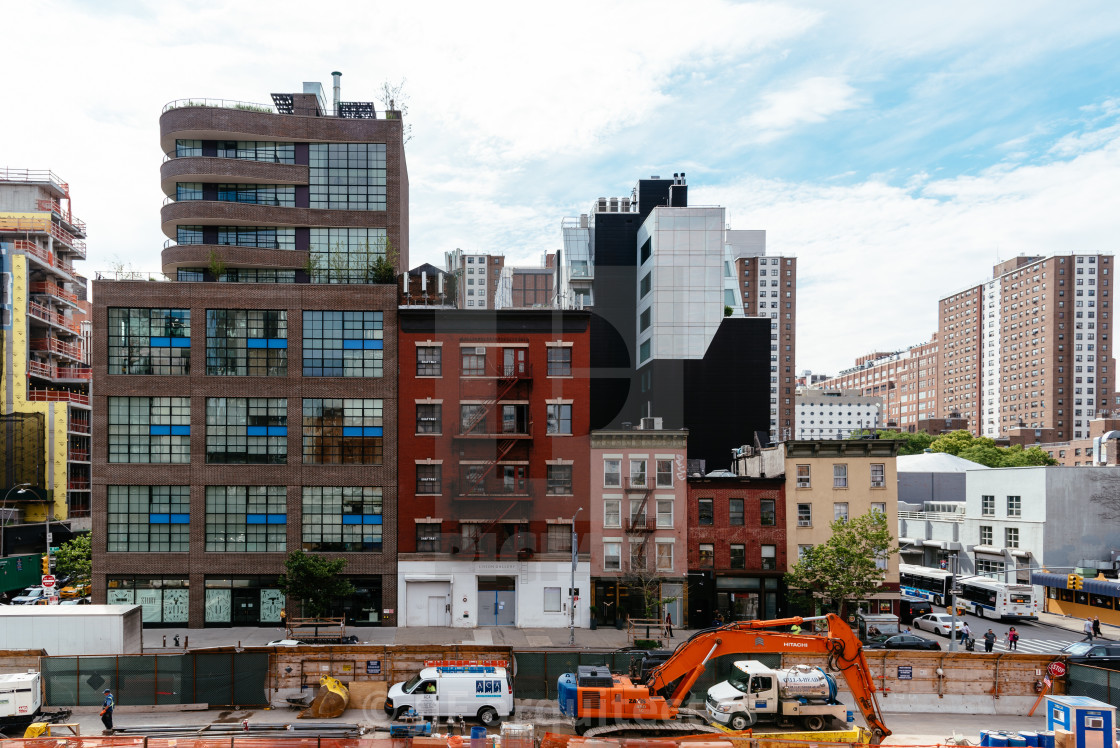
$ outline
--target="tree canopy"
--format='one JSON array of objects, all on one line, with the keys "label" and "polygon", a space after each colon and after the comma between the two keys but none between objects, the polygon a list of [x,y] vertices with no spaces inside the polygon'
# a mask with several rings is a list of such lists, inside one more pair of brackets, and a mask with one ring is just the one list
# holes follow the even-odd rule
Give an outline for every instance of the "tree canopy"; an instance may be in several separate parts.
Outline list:
[{"label": "tree canopy", "polygon": [[886,576],[885,560],[899,551],[888,526],[885,513],[873,511],[868,514],[848,519],[840,519],[831,523],[832,535],[827,541],[807,549],[786,575],[788,588],[807,590],[839,613],[846,602],[863,599],[879,589]]},{"label": "tree canopy", "polygon": [[55,570],[60,575],[73,575],[84,578],[90,578],[92,569],[91,538],[89,533],[83,533],[60,545],[55,555]]},{"label": "tree canopy", "polygon": [[[927,450],[951,454],[990,467],[1013,467],[1055,465],[1059,463],[1037,445],[1026,449],[1019,445],[1000,447],[989,437],[975,437],[965,429],[935,436],[923,432],[910,433],[887,430],[879,430],[874,433],[875,438],[899,440],[904,442],[899,452],[901,456],[919,454]],[[853,437],[868,436],[870,432],[856,432]]]},{"label": "tree canopy", "polygon": [[312,617],[325,616],[333,599],[351,596],[356,591],[351,583],[341,576],[346,563],[345,559],[330,560],[323,556],[308,554],[301,550],[297,550],[290,553],[285,562],[285,572],[280,575],[278,586],[289,600],[302,600],[304,604],[304,613]]}]

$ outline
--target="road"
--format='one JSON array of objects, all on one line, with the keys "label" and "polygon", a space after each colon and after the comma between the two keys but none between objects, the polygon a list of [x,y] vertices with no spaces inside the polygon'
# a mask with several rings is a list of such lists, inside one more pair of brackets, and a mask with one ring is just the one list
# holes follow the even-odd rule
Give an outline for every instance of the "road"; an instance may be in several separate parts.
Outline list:
[{"label": "road", "polygon": [[[1020,635],[1017,651],[1035,654],[1050,654],[1058,652],[1070,643],[1081,640],[1081,636],[1076,633],[1059,627],[1029,622],[1001,622],[984,619],[971,615],[966,615],[958,618],[967,622],[973,635],[977,641],[977,650],[982,652],[983,646],[982,635],[990,628],[997,634],[998,640],[993,651],[1006,652],[1007,648],[1006,634],[1013,624]],[[941,641],[943,649],[948,650],[948,644],[943,638],[928,631],[919,631],[915,628],[913,632],[923,637]],[[943,612],[943,609],[935,609],[935,612]]]}]

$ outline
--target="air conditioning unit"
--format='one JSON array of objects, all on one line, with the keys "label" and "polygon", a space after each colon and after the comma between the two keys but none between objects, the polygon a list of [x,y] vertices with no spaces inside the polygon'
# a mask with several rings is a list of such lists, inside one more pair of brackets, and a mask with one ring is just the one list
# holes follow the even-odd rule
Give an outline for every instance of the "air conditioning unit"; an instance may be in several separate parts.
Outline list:
[{"label": "air conditioning unit", "polygon": [[658,430],[662,429],[662,425],[663,419],[660,417],[642,417],[640,423],[640,430]]},{"label": "air conditioning unit", "polygon": [[810,488],[811,486],[809,479],[798,478],[797,483],[797,488]]},{"label": "air conditioning unit", "polygon": [[474,348],[474,355],[485,355],[487,349],[483,346],[479,346]]}]

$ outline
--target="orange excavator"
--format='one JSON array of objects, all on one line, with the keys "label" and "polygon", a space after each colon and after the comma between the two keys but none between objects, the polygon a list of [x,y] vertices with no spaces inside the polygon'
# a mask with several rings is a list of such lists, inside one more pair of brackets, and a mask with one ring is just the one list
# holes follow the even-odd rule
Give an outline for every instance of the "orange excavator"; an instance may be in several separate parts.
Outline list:
[{"label": "orange excavator", "polygon": [[[698,725],[687,721],[695,713],[681,707],[712,657],[761,653],[818,653],[826,657],[829,670],[838,671],[844,677],[873,736],[872,741],[876,746],[891,733],[884,723],[875,695],[875,686],[860,642],[846,623],[834,614],[824,616],[738,622],[699,632],[678,647],[669,658],[643,676],[635,678],[611,673],[605,668],[580,667],[576,674],[568,673],[559,678],[558,689],[561,712],[575,719],[577,734],[592,736],[638,732],[645,734],[699,732]],[[823,632],[816,634],[798,634],[763,630],[769,628],[793,626],[823,620]]]}]

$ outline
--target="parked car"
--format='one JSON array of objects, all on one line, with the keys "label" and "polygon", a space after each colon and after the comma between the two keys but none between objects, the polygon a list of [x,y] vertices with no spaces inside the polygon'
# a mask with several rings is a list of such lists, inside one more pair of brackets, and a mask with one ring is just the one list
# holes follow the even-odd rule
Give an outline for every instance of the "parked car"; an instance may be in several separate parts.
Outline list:
[{"label": "parked car", "polygon": [[913,623],[913,627],[922,631],[926,631],[948,637],[951,629],[956,631],[959,638],[963,623],[959,618],[956,622],[955,628],[952,627],[952,616],[948,614],[935,614],[924,615],[914,619]]},{"label": "parked car", "polygon": [[913,620],[919,616],[932,613],[933,609],[931,604],[928,600],[904,595],[900,599],[900,621],[905,624],[911,625]]},{"label": "parked car", "polygon": [[91,597],[81,597],[79,598],[72,598],[60,601],[59,605],[86,605],[91,604]]},{"label": "parked car", "polygon": [[942,650],[938,642],[911,634],[899,634],[887,638],[880,642],[869,643],[864,645],[864,649],[887,649],[910,650]]},{"label": "parked car", "polygon": [[84,597],[90,594],[91,586],[89,581],[80,580],[63,587],[59,591],[59,596],[63,599],[79,598]]},{"label": "parked car", "polygon": [[49,596],[47,590],[40,586],[26,588],[19,596],[12,598],[11,605],[17,605],[36,604],[40,599],[44,600]]},{"label": "parked car", "polygon": [[1115,670],[1120,670],[1120,643],[1102,643],[1081,641],[1073,643],[1064,648],[1061,652],[1069,657],[1068,661],[1073,664],[1090,665]]}]

